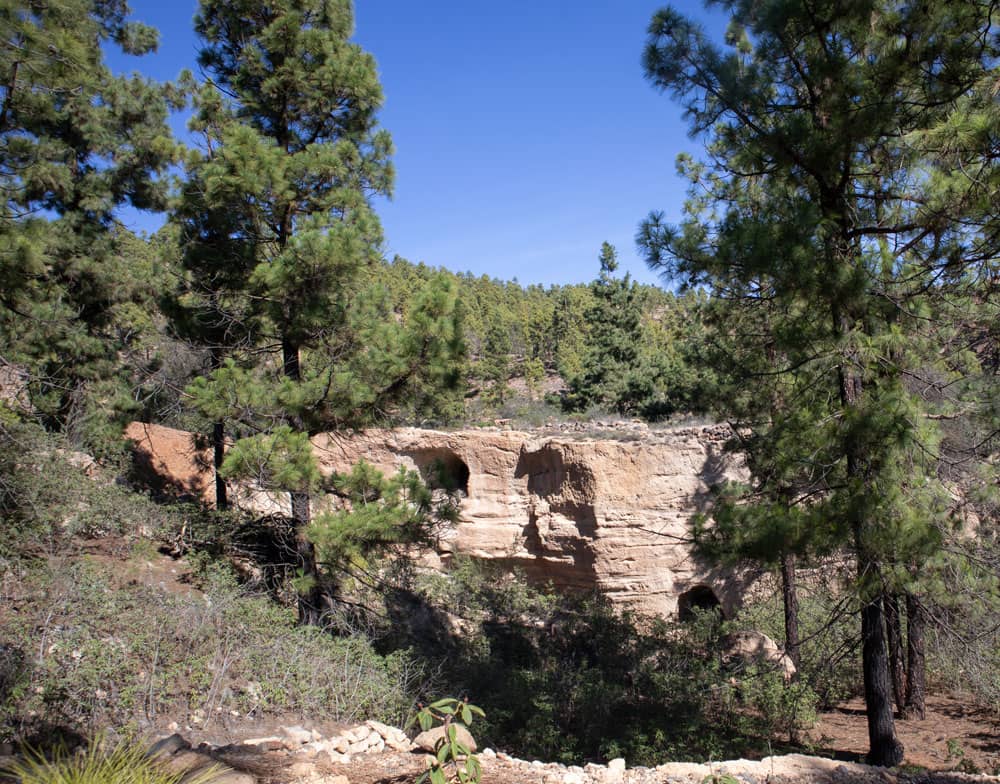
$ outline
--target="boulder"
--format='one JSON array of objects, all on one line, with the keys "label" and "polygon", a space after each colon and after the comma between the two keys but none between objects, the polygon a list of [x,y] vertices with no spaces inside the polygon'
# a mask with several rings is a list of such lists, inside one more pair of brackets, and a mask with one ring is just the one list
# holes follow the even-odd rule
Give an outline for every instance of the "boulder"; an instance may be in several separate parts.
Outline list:
[{"label": "boulder", "polygon": [[231,769],[224,769],[220,773],[214,774],[210,780],[209,784],[256,784],[256,780],[251,774]]},{"label": "boulder", "polygon": [[191,745],[184,737],[177,733],[156,740],[147,751],[147,756],[154,758],[168,757],[173,755],[178,752],[190,749]]},{"label": "boulder", "polygon": [[305,745],[313,740],[313,735],[311,731],[307,730],[300,726],[290,726],[281,728],[284,740],[289,747],[300,746]]},{"label": "boulder", "polygon": [[723,661],[730,665],[737,664],[744,665],[753,664],[769,667],[781,673],[786,681],[791,679],[796,673],[795,665],[774,640],[761,632],[749,630],[732,633],[722,639]]},{"label": "boulder", "polygon": [[[426,731],[422,732],[414,738],[414,745],[421,750],[429,752],[434,752],[440,739],[445,738],[445,726],[439,726]],[[458,723],[450,725],[457,729],[456,740],[466,746],[471,752],[475,752],[477,748],[475,740],[467,728]]]},{"label": "boulder", "polygon": [[181,774],[186,777],[193,773],[201,773],[214,766],[219,765],[212,758],[205,754],[189,750],[182,750],[170,756],[162,756],[158,759],[164,767],[172,773]]}]

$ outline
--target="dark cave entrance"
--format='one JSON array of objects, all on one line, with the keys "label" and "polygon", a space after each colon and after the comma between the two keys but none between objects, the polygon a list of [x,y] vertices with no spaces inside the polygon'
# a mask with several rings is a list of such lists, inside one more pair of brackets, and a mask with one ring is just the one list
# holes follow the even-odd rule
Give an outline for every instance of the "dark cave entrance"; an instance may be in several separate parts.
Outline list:
[{"label": "dark cave entrance", "polygon": [[425,483],[432,488],[445,490],[449,492],[457,492],[464,497],[468,497],[470,472],[467,464],[458,454],[448,448],[432,448],[410,451],[409,455],[414,461]]},{"label": "dark cave entrance", "polygon": [[678,617],[681,622],[688,622],[694,620],[696,611],[714,610],[722,615],[721,603],[713,590],[708,585],[697,585],[681,594],[678,598]]}]

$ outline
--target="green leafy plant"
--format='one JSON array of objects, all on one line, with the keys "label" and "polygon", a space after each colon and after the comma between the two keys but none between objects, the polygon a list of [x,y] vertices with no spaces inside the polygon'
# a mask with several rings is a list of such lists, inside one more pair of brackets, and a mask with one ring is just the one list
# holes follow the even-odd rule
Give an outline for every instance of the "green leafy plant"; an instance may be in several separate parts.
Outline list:
[{"label": "green leafy plant", "polygon": [[467,745],[458,738],[458,726],[469,727],[475,716],[484,717],[484,712],[478,707],[469,703],[466,699],[445,698],[421,707],[409,724],[417,723],[425,733],[438,723],[445,731],[435,744],[435,759],[428,768],[417,780],[417,784],[428,782],[432,784],[478,784],[481,777],[481,765],[478,758]]}]

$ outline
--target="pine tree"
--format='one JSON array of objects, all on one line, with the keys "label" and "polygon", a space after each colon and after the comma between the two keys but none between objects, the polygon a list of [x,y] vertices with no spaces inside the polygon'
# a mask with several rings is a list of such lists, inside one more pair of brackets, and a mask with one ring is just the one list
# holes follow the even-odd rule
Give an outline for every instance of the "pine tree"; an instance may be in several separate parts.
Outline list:
[{"label": "pine tree", "polygon": [[93,3],[80,0],[49,3],[6,1],[0,4],[0,173],[4,194],[0,224],[0,326],[7,359],[30,372],[32,405],[51,427],[68,430],[77,442],[96,450],[107,422],[133,406],[128,373],[119,360],[136,336],[123,321],[123,315],[135,315],[132,305],[149,302],[154,281],[141,279],[143,262],[132,263],[126,255],[134,249],[134,237],[115,222],[115,211],[124,204],[147,210],[164,209],[167,192],[165,173],[177,154],[166,120],[169,107],[180,99],[174,89],[137,76],[115,77],[104,62],[102,45],[114,45],[131,54],[145,54],[157,46],[154,29],[128,20],[125,3]]},{"label": "pine tree", "polygon": [[[179,214],[188,231],[187,264],[205,298],[226,304],[217,313],[240,313],[238,336],[253,335],[254,356],[231,356],[191,392],[214,422],[229,418],[260,434],[236,443],[223,464],[224,473],[253,471],[272,486],[289,492],[302,574],[299,609],[301,623],[318,624],[326,601],[307,529],[311,516],[310,494],[321,481],[308,445],[310,433],[387,418],[396,402],[410,395],[416,403],[428,403],[443,386],[457,384],[462,345],[454,287],[445,279],[434,279],[403,325],[393,317],[387,292],[375,282],[370,270],[380,262],[381,228],[369,200],[391,190],[390,138],[376,123],[383,96],[372,57],[350,41],[353,22],[351,4],[345,0],[283,0],[265,5],[249,0],[203,0],[194,25],[204,44],[198,61],[211,80],[199,90],[194,128],[204,136],[203,150],[189,162],[189,186]],[[274,360],[260,364],[256,354],[273,354]]]},{"label": "pine tree", "polygon": [[593,297],[593,305],[586,315],[590,333],[590,339],[580,375],[571,379],[569,399],[572,407],[580,409],[598,405],[613,409],[622,414],[634,414],[639,403],[630,392],[629,386],[638,364],[643,312],[640,290],[627,273],[624,278],[616,278],[614,274],[618,267],[617,252],[613,246],[604,242],[599,255],[600,267],[599,277],[589,286]]},{"label": "pine tree", "polygon": [[[708,136],[709,163],[682,162],[695,185],[688,207],[689,218],[680,229],[669,228],[656,213],[641,227],[639,239],[652,265],[666,268],[686,282],[776,313],[772,331],[784,374],[796,376],[793,389],[804,394],[787,400],[784,460],[825,466],[824,491],[809,508],[810,517],[823,524],[824,536],[850,549],[856,562],[871,762],[890,766],[902,760],[902,747],[895,735],[884,629],[883,594],[906,580],[901,565],[930,557],[939,547],[948,500],[935,475],[936,427],[926,416],[926,402],[906,388],[907,374],[932,361],[925,320],[931,300],[979,281],[991,255],[975,251],[989,238],[961,221],[978,199],[971,188],[953,191],[947,201],[926,172],[935,166],[934,132],[970,118],[966,98],[994,78],[990,10],[967,4],[906,5],[872,2],[810,6],[778,0],[720,3],[732,18],[725,52],[671,8],[654,15],[644,62],[649,80],[683,101],[693,132]],[[970,159],[983,160],[982,149],[968,151]]]}]

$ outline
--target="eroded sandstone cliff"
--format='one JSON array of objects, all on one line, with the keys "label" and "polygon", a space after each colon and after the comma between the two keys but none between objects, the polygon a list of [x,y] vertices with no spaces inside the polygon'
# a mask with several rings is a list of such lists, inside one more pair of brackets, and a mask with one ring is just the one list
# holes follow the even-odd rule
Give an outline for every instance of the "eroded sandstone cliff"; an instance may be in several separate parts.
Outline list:
[{"label": "eroded sandstone cliff", "polygon": [[[440,558],[456,552],[520,567],[530,579],[564,588],[599,589],[616,602],[647,612],[669,615],[718,600],[727,613],[736,608],[748,576],[711,568],[694,557],[688,542],[690,517],[704,508],[709,487],[722,479],[742,475],[742,465],[721,452],[729,430],[721,426],[676,429],[615,438],[577,437],[493,429],[475,429],[446,432],[408,428],[319,435],[312,440],[323,472],[344,472],[361,458],[387,472],[402,466],[423,472],[445,470],[463,494],[460,522],[441,545]],[[137,460],[165,486],[211,501],[211,464],[207,451],[197,448],[190,434],[157,426],[132,423],[127,434],[135,442]],[[243,486],[234,495],[238,504],[262,513],[281,511],[286,500]]]}]

